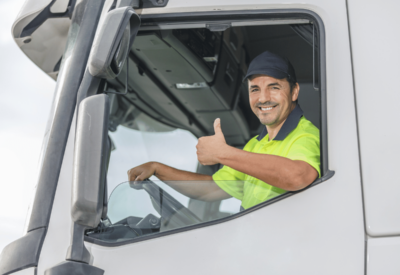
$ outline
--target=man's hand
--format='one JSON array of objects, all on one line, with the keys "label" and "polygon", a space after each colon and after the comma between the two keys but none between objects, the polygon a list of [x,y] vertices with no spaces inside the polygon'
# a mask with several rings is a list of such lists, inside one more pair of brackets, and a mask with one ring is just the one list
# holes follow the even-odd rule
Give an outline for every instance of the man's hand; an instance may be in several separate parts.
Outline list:
[{"label": "man's hand", "polygon": [[203,165],[213,165],[219,163],[219,159],[218,158],[223,151],[227,149],[227,145],[221,128],[221,123],[218,117],[214,122],[214,127],[215,135],[211,136],[203,137],[199,138],[197,146],[196,145],[197,151],[198,161]]},{"label": "man's hand", "polygon": [[142,181],[149,178],[150,177],[155,174],[156,170],[156,167],[157,163],[153,162],[149,162],[133,168],[128,171],[128,177],[129,181]]}]

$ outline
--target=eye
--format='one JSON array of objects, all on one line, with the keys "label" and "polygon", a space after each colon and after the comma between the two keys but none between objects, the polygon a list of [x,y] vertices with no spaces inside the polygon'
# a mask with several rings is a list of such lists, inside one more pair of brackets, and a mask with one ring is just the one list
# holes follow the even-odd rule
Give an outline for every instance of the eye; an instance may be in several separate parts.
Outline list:
[{"label": "eye", "polygon": [[271,89],[278,90],[279,90],[279,87],[275,86]]}]

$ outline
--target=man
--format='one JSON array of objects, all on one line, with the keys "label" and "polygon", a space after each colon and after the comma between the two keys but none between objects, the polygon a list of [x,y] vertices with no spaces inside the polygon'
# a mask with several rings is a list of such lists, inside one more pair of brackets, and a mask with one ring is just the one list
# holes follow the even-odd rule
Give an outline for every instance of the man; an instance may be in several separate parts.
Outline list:
[{"label": "man", "polygon": [[[225,199],[232,196],[242,201],[242,207],[246,209],[285,192],[303,189],[314,181],[320,174],[319,130],[303,116],[303,112],[297,102],[300,88],[297,82],[294,70],[289,61],[267,51],[254,58],[244,79],[248,81],[250,105],[254,113],[265,127],[260,135],[251,139],[242,150],[227,145],[221,127],[221,119],[216,119],[214,123],[215,135],[200,138],[196,147],[199,162],[204,165],[221,164],[225,166],[212,176],[178,170],[160,163],[150,162],[134,168],[128,171],[129,181],[141,181],[154,175],[163,181],[173,181],[168,183],[172,188],[189,197],[202,200],[211,201]],[[193,185],[186,181],[196,181]]]}]

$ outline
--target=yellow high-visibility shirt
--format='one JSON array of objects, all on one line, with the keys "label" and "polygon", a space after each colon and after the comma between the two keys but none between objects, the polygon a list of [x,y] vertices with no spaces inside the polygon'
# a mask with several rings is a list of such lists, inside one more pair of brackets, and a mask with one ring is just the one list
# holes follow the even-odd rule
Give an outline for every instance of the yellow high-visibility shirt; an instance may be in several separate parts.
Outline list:
[{"label": "yellow high-visibility shirt", "polygon": [[[303,116],[303,112],[298,104],[294,110],[290,113],[276,137],[269,141],[269,139],[266,127],[260,135],[253,138],[246,144],[243,150],[255,153],[275,155],[288,158],[292,160],[299,160],[304,161],[311,165],[318,173],[319,177],[321,176],[320,167],[320,146],[319,129]],[[242,207],[246,209],[277,196],[287,191],[270,185],[256,178],[238,171],[227,166],[226,165],[213,175],[213,179],[219,187],[232,196],[242,201]]]}]

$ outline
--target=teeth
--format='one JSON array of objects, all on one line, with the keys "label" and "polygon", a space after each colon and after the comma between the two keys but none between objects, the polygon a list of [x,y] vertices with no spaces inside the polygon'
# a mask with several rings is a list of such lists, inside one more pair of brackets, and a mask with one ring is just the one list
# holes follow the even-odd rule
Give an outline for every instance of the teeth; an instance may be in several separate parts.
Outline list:
[{"label": "teeth", "polygon": [[261,110],[264,111],[270,110],[274,107],[266,107],[268,108],[261,107]]}]

